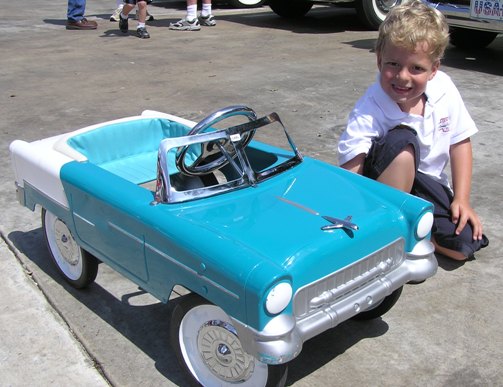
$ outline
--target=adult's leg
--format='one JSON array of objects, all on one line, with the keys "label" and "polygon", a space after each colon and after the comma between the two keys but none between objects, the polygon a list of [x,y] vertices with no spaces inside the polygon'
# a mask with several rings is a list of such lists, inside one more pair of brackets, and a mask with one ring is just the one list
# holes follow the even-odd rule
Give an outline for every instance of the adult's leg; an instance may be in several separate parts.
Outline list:
[{"label": "adult's leg", "polygon": [[83,19],[85,14],[86,0],[68,0],[67,19],[68,21],[77,22]]}]

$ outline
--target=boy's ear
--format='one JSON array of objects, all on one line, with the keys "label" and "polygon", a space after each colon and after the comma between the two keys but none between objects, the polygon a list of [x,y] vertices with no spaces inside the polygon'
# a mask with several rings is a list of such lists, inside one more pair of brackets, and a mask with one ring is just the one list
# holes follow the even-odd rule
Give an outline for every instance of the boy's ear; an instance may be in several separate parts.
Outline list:
[{"label": "boy's ear", "polygon": [[432,66],[432,70],[430,75],[428,79],[428,80],[432,80],[435,76],[440,66],[440,61],[438,60],[434,62]]}]

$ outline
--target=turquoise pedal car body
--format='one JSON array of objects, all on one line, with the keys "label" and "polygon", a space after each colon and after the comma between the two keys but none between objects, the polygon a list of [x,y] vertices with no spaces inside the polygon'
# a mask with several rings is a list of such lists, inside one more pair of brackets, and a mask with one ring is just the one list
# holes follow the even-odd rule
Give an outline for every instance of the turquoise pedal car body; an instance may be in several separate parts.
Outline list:
[{"label": "turquoise pedal car body", "polygon": [[[255,386],[284,384],[288,362],[299,354],[305,341],[351,318],[371,319],[382,315],[394,305],[405,283],[423,281],[436,273],[437,263],[429,236],[433,217],[430,203],[326,163],[301,155],[276,113],[258,119],[253,109],[243,106],[232,106],[214,112],[198,123],[163,113],[147,111],[138,116],[107,122],[30,143],[16,139],[10,146],[19,202],[32,210],[41,207],[43,228],[51,255],[60,273],[72,285],[80,289],[95,280],[100,261],[108,265],[162,301],[167,303],[175,285],[188,289],[188,295],[177,298],[170,326],[171,343],[188,377],[203,386],[232,385]],[[225,122],[233,122],[232,126],[217,128]]]}]

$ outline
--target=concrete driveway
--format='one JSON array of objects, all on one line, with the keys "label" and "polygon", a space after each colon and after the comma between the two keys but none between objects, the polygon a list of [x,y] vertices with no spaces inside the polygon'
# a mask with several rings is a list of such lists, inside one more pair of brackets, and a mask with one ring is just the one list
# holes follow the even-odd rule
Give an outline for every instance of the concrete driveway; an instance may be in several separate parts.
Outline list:
[{"label": "concrete driveway", "polygon": [[[116,2],[88,0],[87,15],[100,23],[97,31],[65,31],[66,3],[62,0],[38,3],[22,0],[3,3],[0,21],[0,156],[2,161],[0,178],[1,230],[0,259],[1,291],[0,386],[50,385],[183,386],[185,382],[168,343],[167,328],[171,309],[101,264],[97,282],[84,291],[75,291],[62,282],[51,265],[41,230],[40,216],[17,204],[7,145],[15,139],[35,140],[107,120],[137,114],[146,109],[159,110],[197,121],[216,108],[245,103],[261,114],[277,111],[303,153],[337,164],[336,145],[351,107],[376,76],[375,56],[372,49],[377,34],[360,25],[353,10],[321,7],[314,8],[304,20],[284,21],[266,7],[252,10],[237,10],[214,5],[217,26],[196,32],[169,31],[169,23],[184,16],[184,2],[156,2],[150,9],[157,19],[147,25],[152,39],[144,40],[120,34],[117,23],[107,21]],[[371,322],[348,322],[307,342],[300,356],[291,363],[287,386],[495,386],[503,384],[503,294],[502,207],[503,116],[501,112],[503,89],[503,40],[500,36],[487,50],[470,52],[448,48],[443,68],[455,80],[480,131],[472,140],[474,148],[473,204],[482,218],[491,244],[471,261],[459,265],[439,257],[439,274],[422,284],[406,287],[399,302],[388,314]]]}]

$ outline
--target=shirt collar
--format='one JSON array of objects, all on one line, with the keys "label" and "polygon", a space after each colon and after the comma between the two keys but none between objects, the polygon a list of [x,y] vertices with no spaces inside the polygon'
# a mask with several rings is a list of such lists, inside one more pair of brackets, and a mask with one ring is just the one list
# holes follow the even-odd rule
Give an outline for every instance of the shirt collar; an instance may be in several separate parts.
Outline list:
[{"label": "shirt collar", "polygon": [[[373,86],[374,90],[374,96],[375,102],[388,118],[395,120],[395,119],[399,120],[408,116],[408,114],[403,112],[399,107],[397,103],[390,98],[383,89],[380,82],[380,74],[378,73],[375,82]],[[425,94],[427,99],[426,104],[432,107],[444,96],[445,92],[444,88],[442,86],[442,78],[446,75],[442,72],[437,70],[437,73],[433,79],[427,83]]]}]

